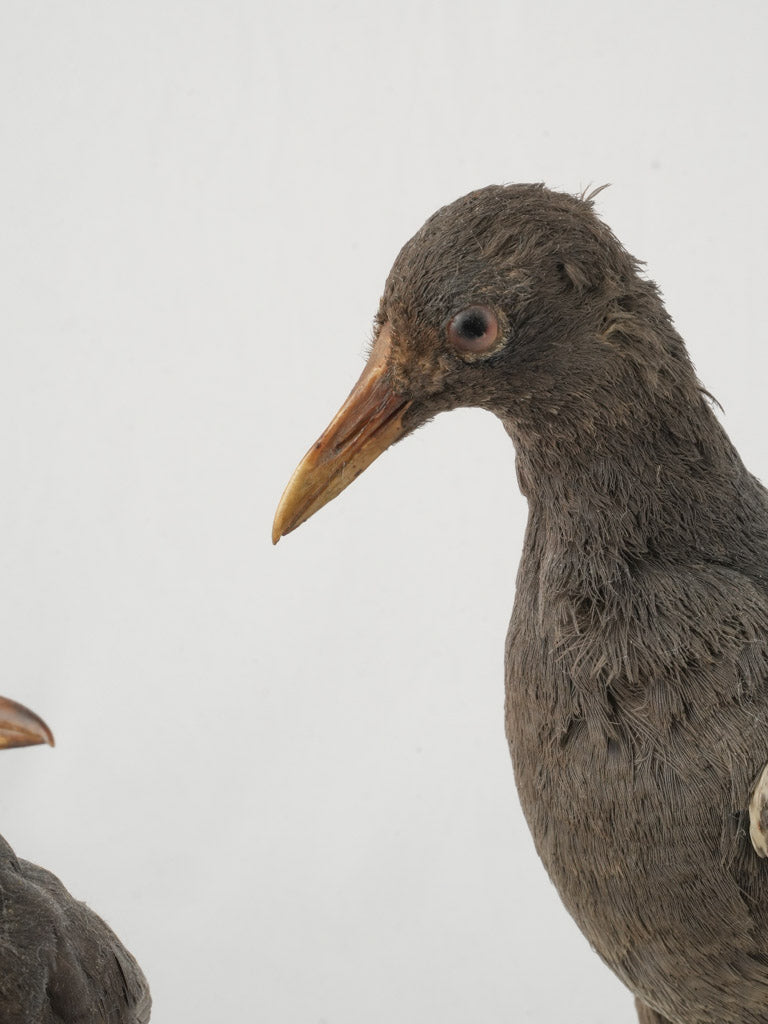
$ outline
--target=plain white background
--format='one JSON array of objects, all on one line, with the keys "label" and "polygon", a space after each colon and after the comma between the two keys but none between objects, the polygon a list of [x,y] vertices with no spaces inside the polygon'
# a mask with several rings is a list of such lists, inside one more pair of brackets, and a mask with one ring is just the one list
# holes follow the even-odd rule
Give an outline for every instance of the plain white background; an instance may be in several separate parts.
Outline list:
[{"label": "plain white background", "polygon": [[0,382],[0,691],[29,703],[52,724],[59,746],[3,754],[0,828],[19,854],[48,866],[113,925],[147,970],[159,1024],[244,1020],[276,1024],[500,1024],[505,1021],[631,1024],[631,998],[595,957],[564,911],[538,862],[517,802],[503,731],[503,647],[526,511],[515,484],[512,446],[489,415],[465,410],[442,418],[386,455],[343,496],[273,550],[269,537],[273,510],[289,475],[357,378],[381,287],[396,251],[435,208],[487,182],[539,181],[570,191],[611,181],[597,208],[661,287],[703,380],[724,405],[726,425],[751,469],[768,477],[765,419],[766,340],[765,51],[768,11],[763,3],[492,2],[126,2],[5,0],[0,18],[0,311],[3,337]]}]

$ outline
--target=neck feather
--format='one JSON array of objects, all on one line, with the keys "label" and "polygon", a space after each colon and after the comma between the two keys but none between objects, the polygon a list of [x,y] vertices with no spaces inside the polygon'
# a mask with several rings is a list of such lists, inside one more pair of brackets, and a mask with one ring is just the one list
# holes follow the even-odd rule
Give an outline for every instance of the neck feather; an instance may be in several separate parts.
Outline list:
[{"label": "neck feather", "polygon": [[739,569],[768,588],[768,499],[762,486],[748,473],[713,411],[710,397],[700,388],[680,338],[669,325],[655,349],[661,356],[656,365],[629,355],[623,365],[625,376],[617,385],[615,374],[609,381],[593,380],[581,401],[552,408],[543,416],[532,409],[528,416],[503,415],[502,419],[516,446],[520,487],[528,500],[538,546],[544,545],[551,556],[561,559],[563,586],[590,590],[615,585],[648,559],[658,562],[708,561]]}]

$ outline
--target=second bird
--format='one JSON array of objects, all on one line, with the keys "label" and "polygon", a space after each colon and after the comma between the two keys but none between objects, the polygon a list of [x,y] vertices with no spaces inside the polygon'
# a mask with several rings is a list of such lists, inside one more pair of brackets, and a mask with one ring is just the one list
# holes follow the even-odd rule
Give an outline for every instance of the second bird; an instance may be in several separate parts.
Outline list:
[{"label": "second bird", "polygon": [[[151,1000],[148,984],[136,960],[104,921],[85,904],[74,899],[54,874],[18,857],[0,835],[0,1024],[147,1024],[150,1018]],[[53,736],[44,721],[24,706],[0,696],[0,750],[46,743],[53,745]]]}]

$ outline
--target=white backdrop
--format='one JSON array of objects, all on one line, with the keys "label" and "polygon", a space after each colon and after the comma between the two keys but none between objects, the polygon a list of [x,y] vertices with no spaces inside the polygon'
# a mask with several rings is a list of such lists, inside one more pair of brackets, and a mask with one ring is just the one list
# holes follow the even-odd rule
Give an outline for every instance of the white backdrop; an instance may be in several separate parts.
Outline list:
[{"label": "white backdrop", "polygon": [[516,798],[503,732],[503,645],[526,509],[515,485],[512,445],[491,416],[466,410],[441,419],[385,456],[336,502],[273,550],[269,537],[273,510],[289,474],[356,380],[381,288],[395,252],[435,208],[487,182],[542,180],[566,191],[611,181],[597,208],[660,284],[705,383],[723,403],[727,427],[752,469],[768,478],[765,420],[766,338],[765,59],[768,8],[763,4],[568,2],[389,0],[385,3],[4,0],[0,21],[0,257],[1,321],[0,692],[27,702],[52,724],[59,746],[3,754],[0,828],[19,854],[48,866],[116,928],[151,978],[158,1024],[253,1020],[267,1024],[495,1024],[508,1021],[631,1024],[631,998],[595,957],[565,913],[536,858]]}]

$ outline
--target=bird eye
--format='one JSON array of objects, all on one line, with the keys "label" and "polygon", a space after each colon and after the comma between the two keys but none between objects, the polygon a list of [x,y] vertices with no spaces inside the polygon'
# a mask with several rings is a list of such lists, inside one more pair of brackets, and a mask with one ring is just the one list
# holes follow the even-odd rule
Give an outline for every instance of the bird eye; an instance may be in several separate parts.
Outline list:
[{"label": "bird eye", "polygon": [[458,313],[450,322],[447,329],[449,343],[460,353],[475,354],[487,353],[494,345],[499,333],[497,318],[493,310],[486,306],[472,306]]}]

